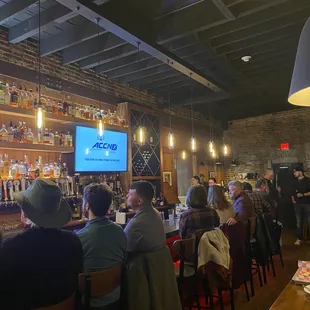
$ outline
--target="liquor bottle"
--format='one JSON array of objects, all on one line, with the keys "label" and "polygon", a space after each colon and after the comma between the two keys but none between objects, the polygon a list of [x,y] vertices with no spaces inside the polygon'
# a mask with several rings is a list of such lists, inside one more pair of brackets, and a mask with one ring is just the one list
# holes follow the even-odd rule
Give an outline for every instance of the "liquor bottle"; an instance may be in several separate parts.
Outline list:
[{"label": "liquor bottle", "polygon": [[62,102],[58,102],[58,114],[62,115],[63,113],[63,103]]},{"label": "liquor bottle", "polygon": [[8,137],[8,142],[14,142],[14,138],[15,134],[12,120],[9,121]]},{"label": "liquor bottle", "polygon": [[63,178],[67,178],[68,176],[68,169],[65,162],[64,164],[63,162],[63,165],[61,169],[61,175]]},{"label": "liquor bottle", "polygon": [[42,158],[40,155],[38,158],[38,163],[37,168],[38,166],[40,176],[43,176],[43,170],[44,166],[43,168]]},{"label": "liquor bottle", "polygon": [[[2,154],[0,154],[0,178],[4,178],[5,177],[4,172],[4,162],[2,158]],[[0,191],[2,190],[0,187]]]},{"label": "liquor bottle", "polygon": [[18,92],[18,107],[24,108],[23,107],[23,101],[22,103],[23,99],[23,91],[22,86],[20,86]]},{"label": "liquor bottle", "polygon": [[11,178],[15,179],[17,175],[17,168],[16,161],[13,159],[11,159],[11,162],[9,168],[9,178]]},{"label": "liquor bottle", "polygon": [[4,98],[5,92],[4,91],[3,82],[0,81],[0,104],[4,104]]},{"label": "liquor bottle", "polygon": [[20,103],[20,107],[25,108],[27,108],[28,109],[30,104],[29,102],[30,98],[28,94],[26,87],[24,91],[21,91],[21,96],[22,98]]},{"label": "liquor bottle", "polygon": [[121,184],[120,176],[118,173],[116,176],[116,191],[118,195],[122,193]]},{"label": "liquor bottle", "polygon": [[68,116],[73,116],[73,105],[71,101],[69,101],[70,97],[68,96],[67,100],[68,98],[68,107],[67,112]]},{"label": "liquor bottle", "polygon": [[61,144],[65,147],[68,147],[68,142],[69,144],[68,139],[68,134],[64,134],[63,139],[63,144]]},{"label": "liquor bottle", "polygon": [[53,112],[53,101],[51,99],[47,98],[46,101],[46,110],[47,112],[52,114]]},{"label": "liquor bottle", "polygon": [[25,163],[21,160],[19,164],[18,163],[17,161],[17,178],[22,178],[26,177],[27,172],[26,170]]},{"label": "liquor bottle", "polygon": [[33,102],[34,109],[37,109],[39,105],[38,94],[38,87],[36,87],[36,92],[34,96],[34,104]]},{"label": "liquor bottle", "polygon": [[60,136],[58,132],[59,131],[56,131],[54,137],[54,145],[56,146],[60,146],[61,145],[60,142]]},{"label": "liquor bottle", "polygon": [[8,154],[4,154],[4,162],[3,160],[4,164],[4,177],[7,178],[8,178],[9,174],[9,167],[10,167],[9,163]]},{"label": "liquor bottle", "polygon": [[3,141],[8,142],[8,132],[5,125],[3,124],[2,123],[2,128],[0,130],[0,141]]},{"label": "liquor bottle", "polygon": [[73,147],[73,138],[69,131],[68,130],[67,137],[67,146],[69,147]]},{"label": "liquor bottle", "polygon": [[[30,179],[34,179],[39,176],[39,170],[34,167],[32,163],[31,162],[28,170],[28,175]],[[37,170],[37,172],[35,171]]]},{"label": "liquor bottle", "polygon": [[34,104],[35,96],[32,89],[30,89],[28,96],[28,109],[34,109]]},{"label": "liquor bottle", "polygon": [[58,164],[56,163],[54,163],[54,171],[53,175],[54,173],[54,178],[59,178],[61,174],[60,168]]},{"label": "liquor bottle", "polygon": [[65,99],[63,103],[63,115],[68,116],[68,103],[66,99],[66,96]]},{"label": "liquor bottle", "polygon": [[24,156],[24,164],[26,171],[26,175],[28,175],[28,173],[30,165],[29,161],[28,156],[26,153]]},{"label": "liquor bottle", "polygon": [[109,185],[108,183],[109,187],[113,190],[111,191],[114,191],[114,180],[112,174],[109,179]]},{"label": "liquor bottle", "polygon": [[10,105],[11,101],[11,95],[9,91],[9,86],[10,85],[6,84],[4,92],[5,92],[4,97],[4,104],[6,105]]},{"label": "liquor bottle", "polygon": [[58,103],[55,101],[52,102],[53,106],[53,110],[52,108],[53,114],[57,115],[58,113]]},{"label": "liquor bottle", "polygon": [[46,163],[43,169],[43,177],[45,178],[49,178],[50,176],[50,168],[48,163]]},{"label": "liquor bottle", "polygon": [[49,132],[47,128],[46,127],[43,133],[43,142],[45,145],[49,145],[50,143],[50,139]]},{"label": "liquor bottle", "polygon": [[31,129],[32,128],[28,128],[26,135],[26,139],[25,139],[27,143],[33,144],[34,140],[34,136]]},{"label": "liquor bottle", "polygon": [[12,106],[16,106],[17,108],[18,104],[18,94],[15,83],[13,83],[13,86],[11,92],[11,100],[10,102]]},{"label": "liquor bottle", "polygon": [[49,176],[52,178],[54,178],[54,165],[52,161],[52,159],[49,164],[49,168],[50,174]]},{"label": "liquor bottle", "polygon": [[50,129],[49,136],[49,144],[54,146],[54,133],[53,135],[52,129]]}]

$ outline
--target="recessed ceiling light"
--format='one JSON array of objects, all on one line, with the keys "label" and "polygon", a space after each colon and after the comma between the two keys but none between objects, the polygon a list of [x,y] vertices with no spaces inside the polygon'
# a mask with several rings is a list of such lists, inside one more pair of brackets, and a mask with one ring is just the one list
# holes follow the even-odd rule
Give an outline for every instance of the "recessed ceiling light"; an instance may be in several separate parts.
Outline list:
[{"label": "recessed ceiling light", "polygon": [[244,56],[240,59],[245,62],[249,62],[250,61],[252,57],[248,55],[249,56]]}]

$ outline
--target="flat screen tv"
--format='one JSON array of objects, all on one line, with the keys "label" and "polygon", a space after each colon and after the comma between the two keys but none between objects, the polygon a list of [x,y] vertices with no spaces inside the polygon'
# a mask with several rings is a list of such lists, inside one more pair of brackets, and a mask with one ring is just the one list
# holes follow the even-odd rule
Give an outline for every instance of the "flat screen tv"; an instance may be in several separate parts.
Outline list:
[{"label": "flat screen tv", "polygon": [[92,128],[80,126],[76,126],[75,156],[75,171],[82,173],[90,172],[94,173],[107,172],[118,172],[127,171],[127,133],[107,130],[105,130],[102,137],[99,136],[96,128]]}]

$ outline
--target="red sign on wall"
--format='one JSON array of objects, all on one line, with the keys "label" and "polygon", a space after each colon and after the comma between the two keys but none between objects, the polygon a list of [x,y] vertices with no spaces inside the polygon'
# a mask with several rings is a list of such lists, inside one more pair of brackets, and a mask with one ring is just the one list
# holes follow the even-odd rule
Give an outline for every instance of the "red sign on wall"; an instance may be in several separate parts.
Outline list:
[{"label": "red sign on wall", "polygon": [[289,143],[287,142],[283,143],[281,143],[280,146],[280,150],[289,150]]}]

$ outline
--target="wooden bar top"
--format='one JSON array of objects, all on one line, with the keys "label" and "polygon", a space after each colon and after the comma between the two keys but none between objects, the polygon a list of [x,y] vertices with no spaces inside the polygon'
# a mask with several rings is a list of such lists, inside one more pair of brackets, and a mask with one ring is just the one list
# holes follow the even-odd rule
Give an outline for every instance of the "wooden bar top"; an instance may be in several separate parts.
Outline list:
[{"label": "wooden bar top", "polygon": [[304,291],[302,285],[298,285],[291,281],[285,288],[279,296],[271,307],[270,310],[291,310],[295,309],[302,310],[309,310],[310,308],[310,297],[308,302]]}]

